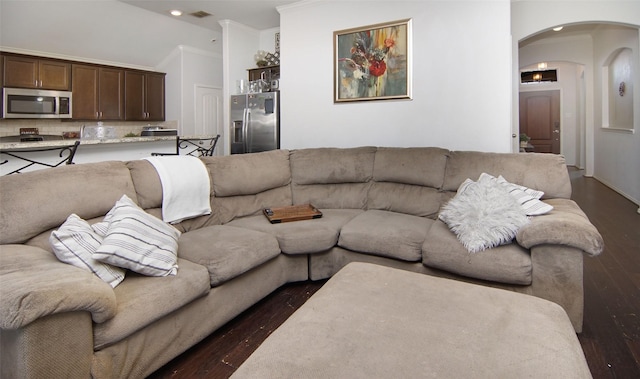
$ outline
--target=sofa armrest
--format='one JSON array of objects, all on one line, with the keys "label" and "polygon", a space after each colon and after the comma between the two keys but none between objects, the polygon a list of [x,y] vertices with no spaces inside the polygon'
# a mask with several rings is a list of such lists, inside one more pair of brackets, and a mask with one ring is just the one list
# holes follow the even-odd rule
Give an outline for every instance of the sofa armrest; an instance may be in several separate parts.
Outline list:
[{"label": "sofa armrest", "polygon": [[532,217],[530,223],[522,227],[518,232],[516,238],[519,244],[526,248],[547,244],[565,245],[580,249],[591,256],[599,255],[603,251],[604,243],[601,235],[584,213],[574,201],[566,199],[550,199],[545,201],[555,208],[549,213],[544,215]]},{"label": "sofa armrest", "polygon": [[101,323],[113,317],[116,312],[116,300],[114,291],[110,286],[91,273],[61,262],[51,253],[36,247],[25,245],[0,245],[0,328],[9,330],[20,328],[46,315],[74,311],[86,311],[91,313],[94,322]]}]

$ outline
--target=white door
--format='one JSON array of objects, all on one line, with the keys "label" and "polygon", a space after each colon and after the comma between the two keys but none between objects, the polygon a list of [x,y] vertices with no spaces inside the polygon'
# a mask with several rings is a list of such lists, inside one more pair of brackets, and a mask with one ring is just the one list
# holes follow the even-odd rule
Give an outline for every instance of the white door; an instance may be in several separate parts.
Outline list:
[{"label": "white door", "polygon": [[198,85],[195,86],[195,116],[194,135],[199,136],[213,136],[221,134],[213,155],[223,155],[223,142],[224,138],[223,117],[223,93],[221,88]]}]

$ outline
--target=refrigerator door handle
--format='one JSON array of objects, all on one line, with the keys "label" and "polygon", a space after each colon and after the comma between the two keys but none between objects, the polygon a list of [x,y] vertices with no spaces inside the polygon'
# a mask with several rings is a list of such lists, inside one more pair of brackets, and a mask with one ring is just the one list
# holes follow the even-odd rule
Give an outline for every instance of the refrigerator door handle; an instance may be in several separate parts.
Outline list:
[{"label": "refrigerator door handle", "polygon": [[243,139],[243,149],[245,153],[249,153],[249,136],[248,134],[249,130],[250,114],[250,110],[249,108],[245,108],[243,114],[243,128],[242,133],[244,138]]}]

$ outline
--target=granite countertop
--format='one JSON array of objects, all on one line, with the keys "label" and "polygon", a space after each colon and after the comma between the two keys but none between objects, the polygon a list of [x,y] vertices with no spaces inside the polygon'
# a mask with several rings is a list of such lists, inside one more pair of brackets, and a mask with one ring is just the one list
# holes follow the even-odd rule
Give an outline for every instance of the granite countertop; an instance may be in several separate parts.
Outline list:
[{"label": "granite countertop", "polygon": [[[67,139],[63,140],[36,141],[32,142],[16,142],[0,143],[0,150],[13,151],[61,147],[73,145],[79,139]],[[107,144],[145,142],[168,141],[172,141],[176,140],[177,136],[149,136],[147,137],[129,137],[109,139],[98,139],[94,140],[84,139],[79,140],[81,145],[88,145]]]}]

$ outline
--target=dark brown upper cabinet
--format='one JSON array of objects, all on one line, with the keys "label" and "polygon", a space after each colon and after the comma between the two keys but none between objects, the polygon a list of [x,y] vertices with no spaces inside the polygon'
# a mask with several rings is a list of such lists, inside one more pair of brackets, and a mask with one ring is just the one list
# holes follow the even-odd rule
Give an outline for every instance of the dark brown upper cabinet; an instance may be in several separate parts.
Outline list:
[{"label": "dark brown upper cabinet", "polygon": [[66,62],[49,59],[42,59],[22,56],[4,55],[3,84],[4,87],[26,88],[31,88],[55,90],[69,90],[71,83],[71,64]]},{"label": "dark brown upper cabinet", "polygon": [[125,70],[116,68],[88,65],[73,64],[72,69],[73,83],[72,81],[73,103],[73,111],[72,118],[79,120],[124,120],[124,96]]},{"label": "dark brown upper cabinet", "polygon": [[126,70],[125,75],[125,120],[132,121],[165,121],[165,73],[154,73]]}]

